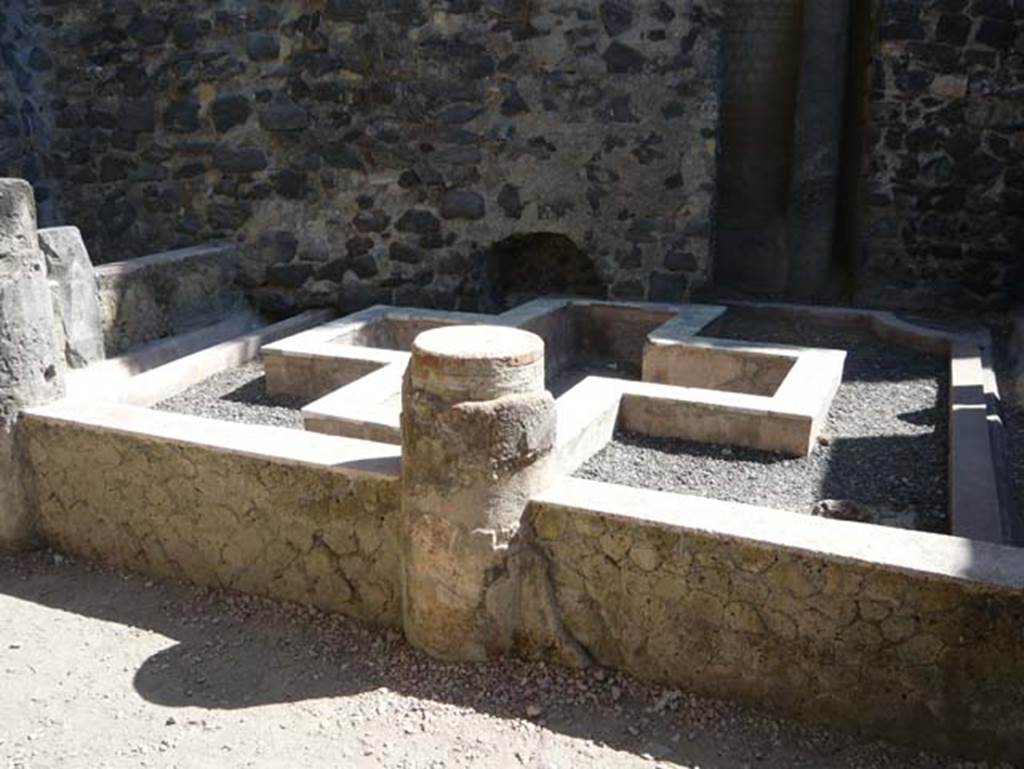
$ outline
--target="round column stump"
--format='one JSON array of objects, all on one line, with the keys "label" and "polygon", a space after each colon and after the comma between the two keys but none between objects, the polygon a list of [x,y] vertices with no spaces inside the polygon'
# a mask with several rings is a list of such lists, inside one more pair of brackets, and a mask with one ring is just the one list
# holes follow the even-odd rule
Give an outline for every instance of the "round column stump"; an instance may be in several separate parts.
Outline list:
[{"label": "round column stump", "polygon": [[455,326],[426,331],[416,338],[403,385],[402,437],[404,626],[409,641],[434,656],[450,659],[481,659],[503,652],[508,645],[499,628],[508,624],[488,615],[487,588],[505,574],[507,550],[530,497],[548,482],[553,468],[556,417],[553,399],[544,384],[544,343],[538,336],[522,330],[495,326]]}]

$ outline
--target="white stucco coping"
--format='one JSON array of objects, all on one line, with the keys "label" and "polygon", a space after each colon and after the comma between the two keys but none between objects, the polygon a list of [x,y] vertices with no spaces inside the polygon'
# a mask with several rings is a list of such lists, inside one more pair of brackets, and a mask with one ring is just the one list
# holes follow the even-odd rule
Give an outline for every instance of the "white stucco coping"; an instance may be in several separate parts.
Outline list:
[{"label": "white stucco coping", "polygon": [[[376,323],[383,321],[432,321],[446,325],[487,323],[494,322],[495,317],[482,314],[395,307],[386,305],[376,305],[264,346],[262,353],[295,357],[352,357],[352,350],[359,350],[359,355],[387,357],[398,351],[379,348],[361,344],[355,335],[359,332],[370,329]],[[340,339],[347,336],[356,338]]]},{"label": "white stucco coping", "polygon": [[879,527],[869,524],[818,518],[745,504],[566,477],[532,498],[531,502],[565,509],[577,514],[609,516],[631,521],[641,526],[657,526],[675,530],[683,537],[690,530],[721,539],[739,539],[841,561],[855,561],[882,568],[915,573],[928,578],[972,582],[1012,591],[1024,590],[1024,559],[1017,548],[946,535],[892,528],[880,535]]},{"label": "white stucco coping", "polygon": [[[773,395],[764,395],[646,382],[623,382],[622,425],[624,429],[656,436],[723,443],[802,456],[810,452],[841,382],[846,353],[842,351],[779,345],[768,345],[695,337],[678,341],[664,340],[649,342],[648,351],[658,352],[672,347],[727,351],[734,354],[789,358],[794,362]],[[740,414],[757,418],[753,420],[739,420]],[[645,374],[648,367],[645,353]]]},{"label": "white stucco coping", "polygon": [[857,308],[746,301],[729,301],[728,306],[767,310],[795,318],[811,318],[819,322],[843,326],[858,326],[870,330],[880,339],[909,346],[924,352],[935,354],[948,354],[954,343],[970,336],[979,337],[979,331],[961,331],[932,327],[900,317],[893,312]]},{"label": "white stucco coping", "polygon": [[187,335],[199,334],[198,339],[206,339],[206,346],[182,357],[173,357],[184,348],[177,338],[158,343],[160,351],[158,355],[147,349],[116,359],[101,362],[76,372],[68,378],[67,397],[78,400],[97,399],[143,405],[156,403],[220,371],[244,364],[256,357],[261,347],[269,341],[291,335],[305,328],[322,323],[334,315],[329,309],[306,312],[283,321],[258,328],[222,341],[223,330],[218,326]]},{"label": "white stucco coping", "polygon": [[350,473],[359,473],[399,478],[400,446],[319,434],[279,427],[243,424],[149,409],[124,404],[63,399],[54,403],[22,411],[23,418],[59,424],[71,424],[164,442],[178,443],[245,456]]},{"label": "white stucco coping", "polygon": [[304,407],[301,412],[306,430],[327,434],[363,438],[397,444],[401,443],[400,408],[394,402],[401,397],[402,379],[411,354],[397,353],[400,359],[327,394]]},{"label": "white stucco coping", "polygon": [[251,331],[260,326],[261,322],[255,314],[247,310],[232,314],[215,324],[171,337],[155,340],[137,349],[119,356],[95,362],[84,368],[68,370],[65,377],[69,393],[87,386],[90,382],[131,377],[172,361]]},{"label": "white stucco coping", "polygon": [[675,339],[694,335],[724,313],[727,308],[719,305],[703,305],[626,302],[565,297],[534,299],[498,315],[453,311],[447,311],[377,305],[329,322],[267,345],[261,350],[264,354],[298,357],[338,358],[364,356],[369,360],[395,352],[363,345],[356,341],[339,341],[340,337],[356,334],[378,322],[387,320],[401,322],[430,321],[443,325],[466,324],[489,324],[521,327],[525,324],[566,307],[605,307],[625,312],[636,311],[659,313],[672,317],[656,330],[662,336]]},{"label": "white stucco coping", "polygon": [[316,352],[326,355],[332,352],[332,344],[340,335],[353,334],[362,330],[383,317],[386,307],[377,305],[349,315],[329,321],[282,339],[264,345],[261,351],[264,355],[268,353],[276,355],[300,357]]},{"label": "white stucco coping", "polygon": [[566,474],[571,474],[595,454],[605,448],[612,439],[617,425],[622,395],[622,381],[601,377],[586,377],[556,400],[556,443],[559,471]]}]

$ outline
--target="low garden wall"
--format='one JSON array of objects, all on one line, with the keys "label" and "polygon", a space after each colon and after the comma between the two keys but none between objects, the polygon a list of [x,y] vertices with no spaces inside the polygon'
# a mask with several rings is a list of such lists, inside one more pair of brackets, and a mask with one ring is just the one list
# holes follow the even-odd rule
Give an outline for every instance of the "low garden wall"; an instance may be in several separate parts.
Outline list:
[{"label": "low garden wall", "polygon": [[23,429],[36,483],[39,523],[46,541],[60,549],[146,573],[294,601],[389,626],[401,622],[397,578],[398,495],[397,448],[290,430],[219,422],[113,404],[60,404],[24,418]]},{"label": "low garden wall", "polygon": [[[484,595],[478,624],[511,644],[487,650],[576,664],[598,663],[676,687],[940,751],[1014,762],[1024,762],[1024,561],[1018,548],[971,539],[811,517],[735,503],[564,478],[529,496],[524,518],[495,534],[494,568],[476,573],[447,538],[445,515],[467,510],[439,505],[437,536],[424,540],[430,554],[451,566],[447,587],[460,579]],[[295,601],[408,632],[402,597],[409,583],[399,446],[278,428],[223,422],[74,397],[24,411],[20,422],[42,538],[54,547],[147,573]],[[602,405],[599,413],[585,415],[600,435],[583,431],[587,451],[610,430],[616,408]],[[435,496],[444,499],[462,491],[461,465],[449,463]],[[442,590],[420,607],[421,617],[445,617],[450,591]],[[558,417],[559,441],[571,439],[581,427]],[[490,493],[504,478],[496,474],[477,491]],[[575,456],[583,450],[557,445],[554,449]],[[949,348],[949,339],[920,340]],[[985,498],[970,492],[971,508]]]}]

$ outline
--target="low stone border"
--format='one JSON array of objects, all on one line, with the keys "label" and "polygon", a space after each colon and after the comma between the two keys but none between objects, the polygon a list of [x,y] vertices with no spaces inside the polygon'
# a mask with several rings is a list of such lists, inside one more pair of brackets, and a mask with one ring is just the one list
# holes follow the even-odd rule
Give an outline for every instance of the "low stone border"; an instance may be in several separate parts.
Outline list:
[{"label": "low stone border", "polygon": [[329,434],[399,444],[401,440],[400,419],[401,406],[400,401],[402,381],[408,363],[409,353],[400,353],[401,358],[385,366],[327,394],[301,409],[305,430]]},{"label": "low stone border", "polygon": [[[307,397],[330,390],[302,409],[307,430],[396,442],[400,439],[398,398],[409,353],[403,351],[424,328],[489,322],[529,329],[546,340],[546,365],[556,373],[577,363],[576,340],[583,360],[605,354],[637,364],[643,371],[643,382],[616,381],[600,388],[605,393],[617,387],[622,407],[610,417],[630,432],[734,445],[804,456],[812,449],[841,379],[845,352],[737,342],[695,336],[725,310],[719,306],[599,302],[595,300],[538,300],[496,317],[462,313],[374,307],[263,348],[269,391]],[[608,414],[603,398],[593,406],[578,395],[559,399],[560,444],[576,446],[564,456],[571,467],[585,458],[582,447],[600,448],[593,436],[605,434]],[[583,424],[589,416],[599,420],[593,431]]]},{"label": "low stone border", "polygon": [[[1024,761],[1024,643],[1024,564],[1019,550],[975,540],[803,516],[778,510],[559,477],[610,440],[623,397],[619,381],[593,376],[567,391],[554,415],[557,440],[551,443],[551,413],[540,391],[517,401],[545,427],[538,435],[490,442],[491,430],[471,427],[500,413],[487,402],[468,410],[442,408],[443,440],[423,411],[419,452],[437,468],[411,467],[398,445],[159,412],[120,403],[67,399],[23,412],[21,422],[42,533],[53,546],[141,571],[307,603],[391,627],[410,627],[402,609],[405,506],[421,497],[418,484],[435,484],[427,496],[437,528],[423,531],[420,556],[433,565],[441,594],[457,585],[460,597],[485,613],[472,620],[486,653],[492,631],[496,649],[572,664],[597,662],[670,684],[933,749],[1012,761]],[[479,494],[504,505],[520,497],[526,508],[520,524],[487,533],[470,524],[458,549],[446,548],[448,517],[470,512]],[[540,446],[552,459],[528,478],[534,488],[526,494],[494,492],[522,467],[510,452]],[[466,436],[500,452],[498,465],[468,452],[481,482],[459,485],[457,456]],[[486,574],[460,570],[480,547],[498,560]],[[613,341],[634,353],[645,336],[628,331]],[[535,313],[530,323],[571,324],[566,314]],[[429,627],[443,629],[449,605],[441,603],[431,618]],[[448,483],[467,500],[462,506],[445,503]],[[178,386],[198,373],[188,363],[179,366]],[[375,375],[393,379],[399,366],[394,360]],[[422,408],[438,408],[435,395],[419,396]],[[375,389],[373,378],[349,386]],[[963,410],[973,421],[984,411]]]},{"label": "low stone border", "polygon": [[868,329],[882,340],[911,347],[926,353],[948,356],[950,361],[949,424],[949,509],[950,533],[969,539],[1024,546],[1024,529],[1009,491],[1002,487],[998,469],[1006,467],[1005,444],[1000,435],[999,394],[991,364],[992,341],[988,331],[980,329],[957,332],[921,325],[885,311],[754,302],[730,302],[732,306],[765,310],[793,318],[811,318],[816,322]]},{"label": "low stone border", "polygon": [[228,422],[116,403],[64,400],[24,413],[23,428],[38,498],[38,525],[45,540],[54,547],[146,573],[295,601],[392,627],[401,624],[397,579],[400,447],[268,426]]},{"label": "low stone border", "polygon": [[69,373],[67,377],[67,397],[76,400],[106,400],[142,405],[151,405],[227,368],[237,367],[257,357],[262,346],[274,340],[289,336],[309,327],[319,325],[333,316],[333,311],[316,309],[274,324],[259,326],[251,314],[240,314],[211,327],[161,341],[119,358],[109,359]]},{"label": "low stone border", "polygon": [[245,307],[245,299],[236,282],[238,265],[237,246],[225,241],[148,255],[130,260],[101,264],[95,268],[103,332],[108,355],[116,355],[159,338],[180,334],[219,322],[224,317]]},{"label": "low stone border", "polygon": [[[510,544],[512,591],[522,603],[506,620],[521,629],[519,653],[578,664],[601,663],[671,685],[943,751],[1011,761],[1024,760],[1024,702],[1019,682],[1024,679],[1024,562],[1016,549],[961,538],[809,517],[746,505],[563,477],[531,497],[518,538]],[[63,401],[24,412],[22,423],[38,497],[39,523],[47,540],[55,547],[149,573],[297,601],[392,627],[400,626],[400,448],[393,445],[159,412],[122,404]],[[581,382],[581,393],[606,379]]]}]

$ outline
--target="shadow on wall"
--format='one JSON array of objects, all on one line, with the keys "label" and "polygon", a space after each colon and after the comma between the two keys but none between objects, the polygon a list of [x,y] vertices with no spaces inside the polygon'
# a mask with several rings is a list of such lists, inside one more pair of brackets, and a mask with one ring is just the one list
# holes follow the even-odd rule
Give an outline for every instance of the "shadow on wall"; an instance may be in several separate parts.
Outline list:
[{"label": "shadow on wall", "polygon": [[600,276],[592,259],[576,245],[572,239],[562,234],[540,232],[513,235],[493,245],[486,255],[481,292],[481,309],[486,312],[502,312],[529,300],[543,296],[570,295],[600,298],[608,298],[608,285]]},{"label": "shadow on wall", "polygon": [[[948,489],[942,452],[937,452],[935,436],[927,434],[839,438],[832,443],[825,475],[821,483],[821,499],[851,500],[872,510],[880,523],[910,527],[922,531],[948,534]],[[903,473],[917,473],[917,482]]]}]

